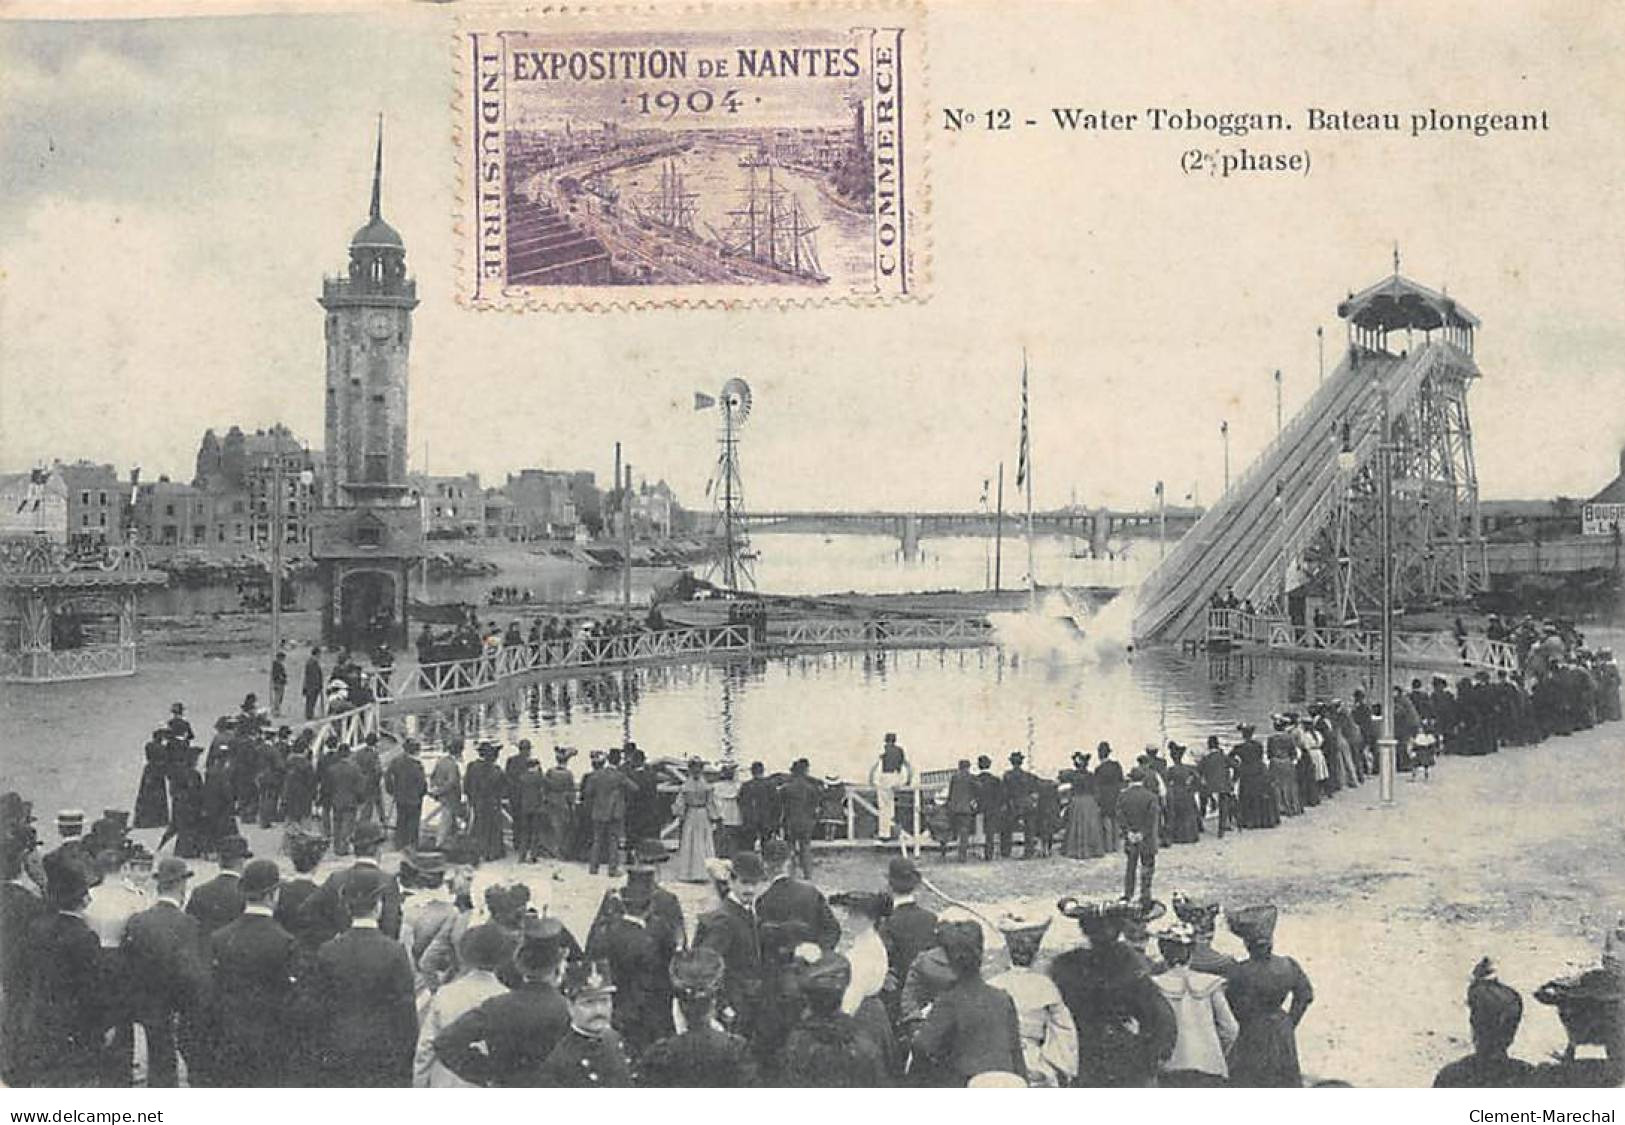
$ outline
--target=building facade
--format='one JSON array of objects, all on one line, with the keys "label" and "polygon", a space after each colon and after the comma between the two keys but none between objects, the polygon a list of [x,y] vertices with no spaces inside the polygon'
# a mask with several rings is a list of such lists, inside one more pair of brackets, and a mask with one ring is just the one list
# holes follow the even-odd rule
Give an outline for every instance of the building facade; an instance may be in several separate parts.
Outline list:
[{"label": "building facade", "polygon": [[504,537],[527,540],[570,539],[574,537],[578,518],[575,503],[575,473],[541,469],[525,469],[516,474],[508,473],[503,490],[511,506],[507,524],[514,531]]},{"label": "building facade", "polygon": [[67,502],[67,536],[70,544],[82,549],[123,542],[124,505],[123,487],[112,464],[97,464],[81,460],[70,464],[56,463],[51,471],[62,478]]},{"label": "building facade", "polygon": [[420,505],[426,537],[432,539],[477,539],[486,535],[486,495],[477,472],[456,476],[437,476],[425,474],[409,474],[408,481],[410,486],[409,497]]},{"label": "building facade", "polygon": [[381,216],[382,137],[380,127],[368,221],[353,235],[345,276],[325,279],[320,303],[326,313],[325,443],[322,504],[312,518],[310,544],[323,588],[323,635],[329,644],[359,647],[383,643],[403,648],[407,641],[408,582],[412,564],[424,554],[423,524],[418,503],[412,500],[406,472],[408,409],[408,363],[413,311],[417,304],[415,281],[407,276],[403,239]]},{"label": "building facade", "polygon": [[[214,527],[207,541],[215,547],[268,547],[279,521],[285,545],[307,544],[311,517],[319,495],[318,458],[289,430],[281,425],[247,434],[233,424],[222,441],[212,429],[206,431],[200,443],[192,486],[209,497],[214,513]],[[274,497],[280,487],[282,512],[278,513]]]}]

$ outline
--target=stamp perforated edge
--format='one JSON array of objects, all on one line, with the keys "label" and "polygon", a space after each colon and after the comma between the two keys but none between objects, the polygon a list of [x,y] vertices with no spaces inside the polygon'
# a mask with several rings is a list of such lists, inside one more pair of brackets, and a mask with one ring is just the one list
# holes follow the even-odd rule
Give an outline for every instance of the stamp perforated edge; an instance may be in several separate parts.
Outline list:
[{"label": "stamp perforated edge", "polygon": [[[454,191],[452,231],[455,242],[454,294],[458,307],[478,313],[608,313],[671,308],[736,309],[874,308],[926,303],[930,298],[933,275],[929,126],[930,121],[928,19],[923,0],[764,0],[744,3],[662,3],[595,5],[536,5],[493,3],[461,9],[449,35],[453,87],[451,100]],[[758,19],[774,11],[801,15],[899,13],[918,41],[911,62],[916,76],[910,94],[914,107],[905,118],[917,132],[907,140],[915,147],[914,185],[904,203],[915,226],[910,272],[912,289],[905,294],[798,294],[786,291],[757,293],[744,286],[724,290],[705,286],[531,286],[526,295],[474,300],[473,272],[479,268],[470,237],[476,223],[469,186],[473,172],[468,166],[469,65],[466,54],[467,35],[497,18],[553,20],[566,24],[621,17],[716,20],[738,14]]]}]

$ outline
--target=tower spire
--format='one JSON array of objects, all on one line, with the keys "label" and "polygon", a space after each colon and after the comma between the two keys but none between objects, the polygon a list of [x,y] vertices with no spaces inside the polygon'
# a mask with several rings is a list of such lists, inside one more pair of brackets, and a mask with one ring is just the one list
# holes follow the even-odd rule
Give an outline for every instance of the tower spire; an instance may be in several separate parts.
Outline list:
[{"label": "tower spire", "polygon": [[[1393,253],[1393,268],[1394,276],[1398,277],[1400,273],[1400,262],[1401,264],[1399,244],[1397,239],[1394,244]],[[376,212],[376,187],[375,189],[375,214]]]},{"label": "tower spire", "polygon": [[373,177],[370,211],[370,218],[375,221],[381,217],[381,202],[382,130],[383,115],[380,111],[378,116],[374,179]]}]

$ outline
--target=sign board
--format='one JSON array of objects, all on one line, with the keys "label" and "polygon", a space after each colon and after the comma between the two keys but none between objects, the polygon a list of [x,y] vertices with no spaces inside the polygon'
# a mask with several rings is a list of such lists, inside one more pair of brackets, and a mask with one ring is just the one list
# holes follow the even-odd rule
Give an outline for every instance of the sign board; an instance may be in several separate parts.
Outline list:
[{"label": "sign board", "polygon": [[1588,503],[1582,506],[1582,533],[1589,536],[1612,535],[1616,529],[1625,529],[1625,503]]}]

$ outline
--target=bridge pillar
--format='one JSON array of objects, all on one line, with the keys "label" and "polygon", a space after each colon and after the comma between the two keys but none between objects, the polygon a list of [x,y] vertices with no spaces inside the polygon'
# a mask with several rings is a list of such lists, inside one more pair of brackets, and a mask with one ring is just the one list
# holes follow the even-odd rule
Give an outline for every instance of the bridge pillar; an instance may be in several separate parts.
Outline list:
[{"label": "bridge pillar", "polygon": [[901,518],[899,534],[903,559],[909,562],[915,561],[919,557],[920,521],[919,516],[915,514],[906,514]]}]

